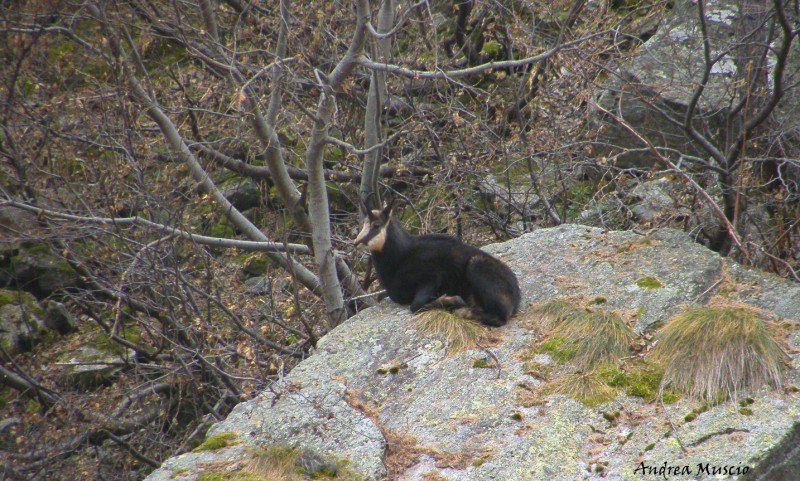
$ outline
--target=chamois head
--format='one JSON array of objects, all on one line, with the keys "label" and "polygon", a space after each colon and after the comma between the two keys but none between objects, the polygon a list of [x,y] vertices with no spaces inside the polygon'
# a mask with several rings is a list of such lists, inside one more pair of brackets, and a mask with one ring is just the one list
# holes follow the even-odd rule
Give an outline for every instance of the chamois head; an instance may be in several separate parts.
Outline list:
[{"label": "chamois head", "polygon": [[366,207],[362,200],[361,208],[365,215],[361,230],[354,241],[355,245],[364,244],[370,252],[377,252],[381,251],[386,239],[386,230],[390,220],[390,216],[392,208],[392,203],[388,204],[383,210],[371,210]]}]

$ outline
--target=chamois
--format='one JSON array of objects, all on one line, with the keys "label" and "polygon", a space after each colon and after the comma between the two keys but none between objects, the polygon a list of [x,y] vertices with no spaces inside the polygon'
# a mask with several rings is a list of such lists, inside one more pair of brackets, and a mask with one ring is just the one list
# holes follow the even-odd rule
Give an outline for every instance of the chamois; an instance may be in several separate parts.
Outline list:
[{"label": "chamois", "polygon": [[362,202],[362,210],[366,213],[362,229],[354,241],[356,245],[363,244],[370,251],[379,280],[393,301],[405,305],[409,304],[412,312],[433,308],[446,308],[490,326],[502,326],[516,311],[520,301],[520,291],[516,277],[509,267],[491,255],[448,235],[412,235],[403,230],[391,216],[392,204],[387,205],[383,210],[369,210]]}]

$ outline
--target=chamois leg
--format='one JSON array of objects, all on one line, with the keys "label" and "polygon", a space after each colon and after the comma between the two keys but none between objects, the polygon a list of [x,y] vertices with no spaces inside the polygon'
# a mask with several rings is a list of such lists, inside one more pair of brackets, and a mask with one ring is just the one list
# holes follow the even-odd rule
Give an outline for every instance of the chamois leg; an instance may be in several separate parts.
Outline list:
[{"label": "chamois leg", "polygon": [[415,293],[414,298],[410,306],[410,310],[415,313],[424,308],[426,308],[429,303],[435,296],[438,289],[438,281],[430,282],[426,284],[422,284]]},{"label": "chamois leg", "polygon": [[422,307],[425,309],[445,309],[451,311],[455,311],[462,308],[467,307],[467,303],[461,296],[455,295],[442,295]]}]

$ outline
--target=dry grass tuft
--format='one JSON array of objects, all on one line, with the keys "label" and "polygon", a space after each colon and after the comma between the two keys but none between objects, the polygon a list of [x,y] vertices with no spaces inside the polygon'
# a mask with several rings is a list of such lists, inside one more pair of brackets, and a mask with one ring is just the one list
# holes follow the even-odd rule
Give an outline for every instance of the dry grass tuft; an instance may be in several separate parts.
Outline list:
[{"label": "dry grass tuft", "polygon": [[564,320],[564,319],[581,311],[581,309],[577,307],[572,303],[562,299],[553,299],[536,306],[531,309],[531,314],[539,317],[546,322],[541,328],[548,330]]},{"label": "dry grass tuft", "polygon": [[434,335],[444,337],[449,354],[476,347],[478,342],[486,334],[486,328],[476,321],[460,317],[445,310],[430,310],[415,314],[415,326],[419,329]]},{"label": "dry grass tuft", "polygon": [[553,334],[565,338],[567,348],[574,349],[575,353],[573,361],[579,369],[586,370],[602,363],[615,361],[622,357],[627,356],[630,352],[630,345],[636,337],[632,329],[619,317],[605,310],[597,310],[590,312],[584,311],[580,313],[566,317],[563,321],[555,326]]},{"label": "dry grass tuft", "polygon": [[421,454],[426,450],[418,444],[415,437],[411,435],[387,429],[382,429],[386,442],[386,454],[383,461],[386,468],[389,479],[397,479],[407,469],[418,462]]},{"label": "dry grass tuft", "polygon": [[300,454],[300,450],[282,446],[272,446],[253,450],[252,456],[248,461],[245,469],[250,472],[257,474],[265,479],[277,481],[302,481],[302,477],[297,471],[295,467],[295,462]]},{"label": "dry grass tuft", "polygon": [[546,390],[551,393],[562,394],[579,401],[587,406],[592,407],[613,400],[617,394],[617,390],[608,385],[595,371],[585,373],[575,373],[565,375],[553,380],[547,385]]},{"label": "dry grass tuft", "polygon": [[[281,445],[275,445],[249,449],[250,457],[241,470],[237,472],[236,480],[247,481],[259,481],[263,480],[276,481],[306,481],[310,479],[327,479],[333,481],[361,481],[364,477],[349,467],[347,461],[325,457],[314,452]],[[225,477],[212,479],[229,479]]]},{"label": "dry grass tuft", "polygon": [[548,317],[551,323],[548,340],[541,344],[542,350],[549,352],[556,359],[562,362],[570,359],[579,370],[586,371],[599,364],[615,361],[629,354],[631,343],[635,340],[636,336],[628,324],[618,316],[601,309],[589,310],[577,308],[563,301],[551,301],[537,308],[544,315]]},{"label": "dry grass tuft", "polygon": [[691,396],[713,403],[740,397],[749,391],[767,385],[778,388],[782,385],[783,374],[789,363],[789,357],[778,342],[769,326],[752,311],[742,308],[700,307],[687,310],[675,316],[655,337],[656,344],[647,356],[665,366],[664,383]]}]

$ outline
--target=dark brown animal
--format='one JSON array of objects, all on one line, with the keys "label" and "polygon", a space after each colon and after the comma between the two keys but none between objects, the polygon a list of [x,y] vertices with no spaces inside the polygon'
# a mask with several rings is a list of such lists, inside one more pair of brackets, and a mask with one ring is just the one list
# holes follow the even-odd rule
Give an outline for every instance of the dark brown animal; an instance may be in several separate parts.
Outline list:
[{"label": "dark brown animal", "polygon": [[381,210],[367,210],[362,228],[355,240],[356,245],[363,244],[370,251],[379,280],[392,300],[400,304],[409,305],[412,312],[432,308],[446,308],[490,326],[502,326],[517,311],[520,300],[520,291],[516,277],[509,267],[491,255],[448,235],[412,235],[403,230],[391,216],[392,204]]}]

